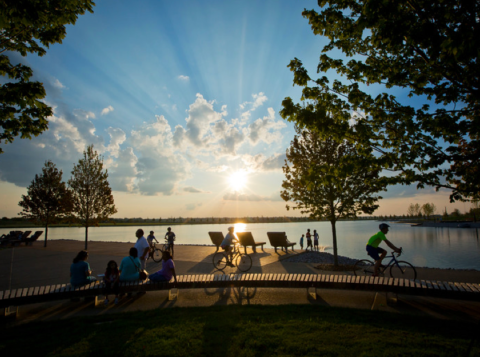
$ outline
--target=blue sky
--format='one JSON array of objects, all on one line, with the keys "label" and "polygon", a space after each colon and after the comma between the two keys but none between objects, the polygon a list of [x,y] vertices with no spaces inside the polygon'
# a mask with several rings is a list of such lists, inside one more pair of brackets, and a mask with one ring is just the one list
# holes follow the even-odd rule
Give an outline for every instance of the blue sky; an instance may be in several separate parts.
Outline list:
[{"label": "blue sky", "polygon": [[[69,26],[63,43],[51,46],[44,57],[11,55],[12,61],[22,61],[34,69],[34,79],[43,82],[47,92],[46,102],[54,108],[48,131],[31,140],[16,139],[13,144],[6,145],[0,159],[1,216],[14,217],[19,211],[18,202],[36,173],[40,173],[45,160],[51,160],[62,170],[66,180],[87,145],[92,144],[103,155],[118,210],[116,217],[147,217],[270,216],[299,215],[296,211],[287,211],[279,195],[284,177],[281,169],[287,148],[294,135],[293,125],[283,120],[279,115],[282,100],[288,95],[298,102],[301,89],[292,86],[293,77],[287,66],[293,58],[298,57],[313,74],[325,39],[314,35],[301,14],[304,8],[319,10],[315,1],[145,1],[133,2],[106,0],[98,1],[93,13],[80,16],[75,26]],[[392,187],[386,195],[377,214],[405,213],[409,203],[434,202],[440,210],[469,209],[463,204],[448,204],[448,191],[435,193],[430,189],[418,191],[413,187]],[[231,175],[239,171],[244,183],[232,183]]]}]

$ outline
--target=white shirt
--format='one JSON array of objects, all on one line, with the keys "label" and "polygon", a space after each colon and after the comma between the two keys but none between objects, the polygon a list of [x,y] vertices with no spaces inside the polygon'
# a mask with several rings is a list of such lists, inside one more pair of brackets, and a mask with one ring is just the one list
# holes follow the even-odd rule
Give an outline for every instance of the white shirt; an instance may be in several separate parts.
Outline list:
[{"label": "white shirt", "polygon": [[142,237],[138,239],[134,247],[137,249],[138,257],[141,261],[143,255],[145,251],[145,249],[149,249],[150,247],[148,242],[145,237],[142,236]]}]

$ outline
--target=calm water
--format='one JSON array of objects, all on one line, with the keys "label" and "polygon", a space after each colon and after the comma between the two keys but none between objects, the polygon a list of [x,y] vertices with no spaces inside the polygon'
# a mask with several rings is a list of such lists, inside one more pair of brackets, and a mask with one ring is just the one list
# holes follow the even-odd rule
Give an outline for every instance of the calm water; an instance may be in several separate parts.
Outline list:
[{"label": "calm water", "polygon": [[[427,267],[467,269],[475,269],[480,270],[480,233],[478,229],[439,228],[425,227],[412,227],[407,224],[397,224],[393,223],[387,236],[395,245],[403,247],[405,252],[401,257],[416,266]],[[320,246],[325,246],[327,252],[332,252],[332,241],[331,226],[329,222],[317,222],[313,223],[304,222],[300,223],[275,223],[235,224],[236,231],[251,231],[256,241],[268,242],[265,246],[269,247],[267,232],[285,231],[289,240],[296,242],[298,249],[300,235],[310,228],[312,233],[315,228],[320,235],[319,242]],[[338,255],[361,259],[366,258],[365,245],[369,237],[378,231],[379,222],[373,221],[337,222]],[[225,235],[229,225],[223,224],[207,224],[203,225],[184,225],[172,226],[172,230],[176,233],[178,244],[211,244],[207,231],[223,231]],[[89,227],[89,241],[136,242],[135,236],[136,226],[121,227]],[[49,239],[63,239],[84,240],[84,228],[49,228]],[[151,230],[155,230],[157,239],[161,242],[166,231],[166,227],[144,225],[140,226],[147,234]],[[0,229],[0,234],[8,233],[11,229]],[[386,249],[384,242],[381,246]]]}]

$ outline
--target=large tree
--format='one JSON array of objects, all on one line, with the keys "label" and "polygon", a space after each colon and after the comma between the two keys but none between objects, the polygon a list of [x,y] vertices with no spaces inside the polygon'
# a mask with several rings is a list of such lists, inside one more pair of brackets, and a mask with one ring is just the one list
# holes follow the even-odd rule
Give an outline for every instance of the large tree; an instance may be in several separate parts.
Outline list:
[{"label": "large tree", "polygon": [[[378,208],[377,202],[381,197],[376,194],[385,189],[386,185],[385,179],[379,177],[380,170],[368,165],[364,155],[359,155],[354,146],[344,140],[339,142],[331,138],[321,139],[317,132],[296,128],[297,133],[286,153],[287,159],[283,168],[286,178],[282,184],[283,190],[280,196],[286,201],[294,201],[293,210],[297,209],[313,218],[327,218],[331,223],[334,257],[334,264],[338,266],[336,223],[338,219],[356,217],[359,212],[371,214]],[[290,209],[288,203],[286,209]]]},{"label": "large tree", "polygon": [[[480,2],[476,0],[399,0],[393,1],[371,0],[319,0],[320,12],[304,10],[303,16],[308,19],[314,33],[329,39],[323,49],[316,72],[328,74],[313,80],[297,57],[288,65],[294,73],[294,84],[304,87],[302,99],[305,105],[296,104],[289,98],[284,99],[282,115],[299,124],[315,130],[323,137],[333,136],[336,140],[347,139],[358,147],[371,148],[377,152],[377,163],[394,174],[390,175],[390,183],[416,184],[419,188],[429,185],[434,187],[451,189],[451,201],[480,193],[479,165],[480,161],[480,68],[478,57],[480,45]],[[411,97],[420,103],[416,106]]]},{"label": "large tree", "polygon": [[[10,143],[20,134],[22,138],[31,138],[32,134],[36,136],[48,129],[48,117],[52,115],[52,108],[41,101],[46,95],[42,82],[30,81],[33,72],[31,68],[20,63],[11,63],[11,53],[15,52],[25,57],[28,53],[34,53],[40,56],[44,55],[49,45],[62,42],[66,35],[66,25],[75,23],[78,17],[86,11],[93,12],[94,1],[88,0],[5,0],[0,2],[0,75],[4,77],[0,89],[0,144]],[[0,153],[4,152],[0,146]]]},{"label": "large tree", "polygon": [[71,178],[68,183],[73,193],[73,205],[74,203],[73,213],[76,221],[85,227],[85,250],[88,250],[88,228],[91,226],[98,226],[99,223],[117,212],[112,193],[108,180],[108,171],[103,169],[103,160],[93,148],[93,145],[89,145],[83,154],[83,158],[79,160],[78,164],[74,165]]},{"label": "large tree", "polygon": [[22,195],[22,199],[18,205],[24,209],[18,214],[38,224],[42,224],[45,228],[45,234],[44,247],[47,247],[48,231],[48,227],[69,215],[72,209],[72,195],[70,191],[62,180],[62,176],[63,172],[58,170],[53,162],[47,161],[42,169],[42,174],[36,175],[34,179],[27,188],[27,195]]}]

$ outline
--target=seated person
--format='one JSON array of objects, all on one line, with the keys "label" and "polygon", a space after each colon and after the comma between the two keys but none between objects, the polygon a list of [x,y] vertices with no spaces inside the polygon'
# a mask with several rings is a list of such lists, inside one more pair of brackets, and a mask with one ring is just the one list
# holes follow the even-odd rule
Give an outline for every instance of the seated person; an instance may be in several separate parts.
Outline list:
[{"label": "seated person", "polygon": [[221,244],[221,248],[224,249],[224,250],[227,255],[227,265],[233,267],[234,267],[234,264],[232,263],[234,247],[231,245],[239,241],[235,237],[234,232],[234,227],[228,227],[228,232]]},{"label": "seated person", "polygon": [[86,260],[88,259],[88,252],[84,250],[81,250],[74,259],[72,264],[70,268],[70,277],[71,277],[70,281],[71,285],[75,287],[79,287],[88,284],[97,280],[96,278],[92,276],[92,271],[90,268],[89,264]]},{"label": "seated person", "polygon": [[140,280],[141,265],[140,261],[138,257],[138,253],[136,248],[132,247],[129,252],[129,256],[122,259],[119,269],[120,273],[120,281],[133,281]]},{"label": "seated person", "polygon": [[162,257],[162,269],[150,275],[149,279],[154,282],[169,282],[173,275],[175,283],[177,282],[174,262],[173,262],[171,254],[169,251],[164,251]]}]

